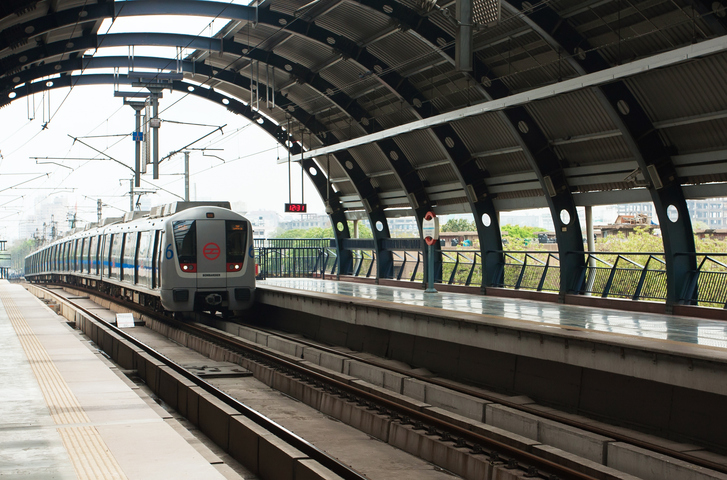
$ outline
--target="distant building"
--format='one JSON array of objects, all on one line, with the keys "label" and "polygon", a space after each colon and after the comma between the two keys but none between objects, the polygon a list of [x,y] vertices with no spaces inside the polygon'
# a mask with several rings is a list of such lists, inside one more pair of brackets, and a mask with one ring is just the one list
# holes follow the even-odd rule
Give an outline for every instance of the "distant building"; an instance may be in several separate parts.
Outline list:
[{"label": "distant building", "polygon": [[627,237],[637,229],[647,229],[650,233],[659,226],[654,224],[653,224],[650,216],[644,213],[637,213],[633,214],[619,214],[617,218],[613,224],[599,226],[595,228],[596,233],[600,231],[600,237],[604,238],[615,235],[619,233],[623,233]]},{"label": "distant building", "polygon": [[416,221],[414,217],[398,217],[387,219],[388,225],[392,237],[419,237],[419,230]]},{"label": "distant building", "polygon": [[247,212],[243,215],[252,223],[254,238],[268,238],[274,231],[278,229],[281,224],[281,218],[277,213],[273,211],[258,210],[256,211]]},{"label": "distant building", "polygon": [[[698,221],[711,229],[727,228],[727,199],[723,198],[713,198],[715,199],[695,200],[687,200],[687,205],[690,215],[691,222],[695,225]],[[654,219],[657,217],[652,203],[638,203],[636,204],[626,204],[618,206],[618,214],[645,214]]]},{"label": "distant building", "polygon": [[301,229],[306,230],[312,228],[321,228],[323,229],[331,227],[328,215],[314,214],[296,214],[291,216],[287,216],[284,221],[280,224],[280,228],[287,230],[294,230]]}]

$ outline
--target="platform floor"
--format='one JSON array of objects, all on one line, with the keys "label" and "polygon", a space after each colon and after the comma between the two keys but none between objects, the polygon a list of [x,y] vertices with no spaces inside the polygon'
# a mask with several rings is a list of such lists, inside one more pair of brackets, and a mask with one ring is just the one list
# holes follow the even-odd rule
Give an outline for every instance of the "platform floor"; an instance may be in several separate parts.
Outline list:
[{"label": "platform floor", "polygon": [[420,289],[391,287],[340,281],[298,278],[277,278],[258,281],[259,286],[268,285],[328,294],[349,296],[408,305],[479,314],[507,319],[619,334],[652,339],[673,341],[727,350],[727,312],[725,312],[726,321],[707,320],[688,317],[672,316],[568,305],[528,300],[443,292],[427,293]]},{"label": "platform floor", "polygon": [[19,285],[0,280],[0,383],[2,390],[0,397],[0,477],[44,479],[155,479],[163,478],[212,479],[226,478],[178,433],[173,426],[135,392],[133,383],[124,380],[110,369],[107,361],[59,316]]}]

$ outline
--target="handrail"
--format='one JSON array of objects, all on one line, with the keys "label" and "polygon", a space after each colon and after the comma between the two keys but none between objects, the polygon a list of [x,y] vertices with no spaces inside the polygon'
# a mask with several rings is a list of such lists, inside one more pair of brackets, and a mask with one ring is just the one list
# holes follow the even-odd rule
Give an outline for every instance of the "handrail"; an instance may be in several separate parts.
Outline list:
[{"label": "handrail", "polygon": [[[488,273],[495,272],[493,286],[512,289],[559,292],[561,255],[583,255],[586,261],[575,276],[574,285],[568,289],[576,294],[597,296],[605,298],[623,298],[639,301],[666,301],[667,284],[666,259],[663,252],[558,251],[546,250],[489,250],[482,253],[477,248],[441,248],[441,262],[437,276],[441,282],[449,285],[484,286],[484,267],[495,254],[497,261],[488,265]],[[262,247],[256,248],[263,276],[316,276],[333,275],[340,267],[335,246],[330,239],[303,239],[316,246]],[[688,273],[689,278],[679,299],[680,303],[727,308],[727,253],[695,252],[675,254],[695,257],[699,260],[696,269]],[[422,282],[423,251],[390,248],[394,262],[393,279]],[[377,251],[369,248],[357,248],[351,250],[354,259],[353,272],[355,276],[370,278],[375,272]],[[285,239],[291,246],[299,239]]]}]

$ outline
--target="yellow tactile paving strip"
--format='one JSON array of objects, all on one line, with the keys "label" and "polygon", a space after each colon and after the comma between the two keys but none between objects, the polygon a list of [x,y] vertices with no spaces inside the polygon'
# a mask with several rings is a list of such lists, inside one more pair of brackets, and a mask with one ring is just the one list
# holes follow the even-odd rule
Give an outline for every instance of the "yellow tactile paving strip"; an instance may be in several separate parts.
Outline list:
[{"label": "yellow tactile paving strip", "polygon": [[0,292],[0,298],[36,377],[54,421],[59,425],[58,431],[69,454],[79,479],[123,479],[127,478],[94,426],[76,426],[80,424],[89,424],[90,420],[57,369],[44,348],[32,331],[12,298],[5,292]]}]

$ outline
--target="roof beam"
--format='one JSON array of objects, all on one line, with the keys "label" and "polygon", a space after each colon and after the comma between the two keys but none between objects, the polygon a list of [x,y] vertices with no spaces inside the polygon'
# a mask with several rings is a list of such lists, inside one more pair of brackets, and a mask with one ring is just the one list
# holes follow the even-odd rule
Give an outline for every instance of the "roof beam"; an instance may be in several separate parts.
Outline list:
[{"label": "roof beam", "polygon": [[506,109],[511,107],[524,105],[528,103],[587,88],[599,86],[616,80],[628,78],[654,69],[666,67],[694,59],[727,51],[727,36],[725,36],[690,45],[618,66],[551,85],[537,88],[500,99],[492,100],[420,120],[415,121],[382,131],[345,141],[335,145],[311,150],[305,153],[303,158],[311,158],[371,143],[386,138],[391,138],[406,133],[436,126],[474,116]]}]

